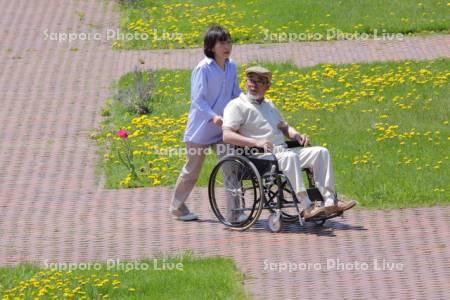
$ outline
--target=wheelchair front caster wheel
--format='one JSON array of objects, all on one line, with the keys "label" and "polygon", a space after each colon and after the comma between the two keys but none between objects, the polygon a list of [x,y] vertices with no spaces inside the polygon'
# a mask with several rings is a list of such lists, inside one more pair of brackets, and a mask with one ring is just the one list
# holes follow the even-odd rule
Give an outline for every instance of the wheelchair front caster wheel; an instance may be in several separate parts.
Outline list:
[{"label": "wheelchair front caster wheel", "polygon": [[320,220],[315,220],[313,221],[316,226],[323,226],[325,224],[326,220],[327,219],[324,219]]},{"label": "wheelchair front caster wheel", "polygon": [[280,232],[282,228],[281,212],[276,212],[274,213],[273,213],[269,216],[268,221],[269,228],[271,232]]}]

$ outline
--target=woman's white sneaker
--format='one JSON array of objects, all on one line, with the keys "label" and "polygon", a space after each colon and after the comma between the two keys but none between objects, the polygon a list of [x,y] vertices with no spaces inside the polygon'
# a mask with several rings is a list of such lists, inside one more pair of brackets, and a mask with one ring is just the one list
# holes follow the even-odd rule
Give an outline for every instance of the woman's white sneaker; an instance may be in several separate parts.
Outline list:
[{"label": "woman's white sneaker", "polygon": [[187,214],[182,216],[177,217],[178,220],[185,221],[190,221],[197,220],[199,217],[194,213],[191,212]]}]

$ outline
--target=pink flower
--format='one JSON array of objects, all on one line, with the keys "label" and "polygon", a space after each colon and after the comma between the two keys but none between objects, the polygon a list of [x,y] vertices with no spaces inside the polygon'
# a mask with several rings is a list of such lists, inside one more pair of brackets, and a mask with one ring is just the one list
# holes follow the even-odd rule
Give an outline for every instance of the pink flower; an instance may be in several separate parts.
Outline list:
[{"label": "pink flower", "polygon": [[117,135],[121,138],[126,139],[128,136],[127,131],[123,129],[120,129],[117,133]]}]

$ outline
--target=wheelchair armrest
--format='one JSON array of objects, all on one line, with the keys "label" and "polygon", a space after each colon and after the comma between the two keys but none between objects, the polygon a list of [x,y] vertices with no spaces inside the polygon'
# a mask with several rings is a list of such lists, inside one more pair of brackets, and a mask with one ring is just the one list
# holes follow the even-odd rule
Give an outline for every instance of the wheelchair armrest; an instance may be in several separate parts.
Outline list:
[{"label": "wheelchair armrest", "polygon": [[254,147],[250,147],[250,151],[252,150],[258,153],[265,153],[265,152],[264,148]]},{"label": "wheelchair armrest", "polygon": [[303,147],[303,145],[300,145],[297,140],[286,140],[285,142],[287,146],[287,148],[290,148]]},{"label": "wheelchair armrest", "polygon": [[263,148],[253,147],[247,147],[238,146],[234,145],[234,149],[239,150],[241,150],[244,154],[248,153],[257,154],[263,153],[265,152]]},{"label": "wheelchair armrest", "polygon": [[[263,148],[253,147],[248,147],[234,146],[235,149],[246,149],[250,151],[252,153],[265,153],[264,149]],[[294,140],[286,140],[285,143],[287,146],[287,148],[293,148],[300,147],[304,147],[304,146],[299,144],[298,141]]]}]

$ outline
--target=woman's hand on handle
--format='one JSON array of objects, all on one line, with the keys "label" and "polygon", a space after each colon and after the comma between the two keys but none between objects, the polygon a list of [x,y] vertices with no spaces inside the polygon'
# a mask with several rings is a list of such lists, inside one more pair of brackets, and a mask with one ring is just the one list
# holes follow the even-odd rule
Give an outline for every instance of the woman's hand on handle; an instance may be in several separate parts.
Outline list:
[{"label": "woman's hand on handle", "polygon": [[221,116],[215,115],[217,116],[214,116],[212,120],[214,124],[218,126],[222,126],[223,122],[223,118]]}]

